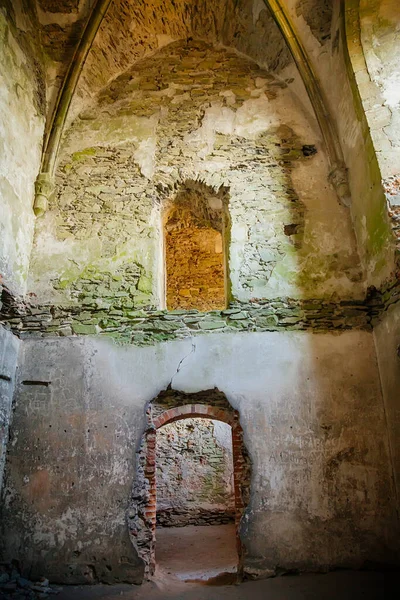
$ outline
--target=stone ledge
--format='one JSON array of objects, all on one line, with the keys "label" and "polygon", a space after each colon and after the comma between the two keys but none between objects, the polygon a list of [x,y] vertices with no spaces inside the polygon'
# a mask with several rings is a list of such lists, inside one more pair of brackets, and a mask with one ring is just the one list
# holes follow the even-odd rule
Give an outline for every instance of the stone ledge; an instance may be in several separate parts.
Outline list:
[{"label": "stone ledge", "polygon": [[371,330],[390,306],[400,301],[400,284],[396,280],[379,291],[372,287],[364,300],[323,301],[319,299],[303,300],[280,298],[269,300],[256,300],[247,303],[233,302],[225,310],[202,313],[196,310],[158,310],[152,307],[126,311],[111,308],[107,309],[83,308],[78,305],[35,305],[25,299],[12,296],[7,290],[3,290],[0,321],[21,338],[32,337],[86,335],[98,335],[111,337],[124,343],[140,345],[148,345],[171,339],[180,339],[211,332],[256,332],[289,330],[340,331],[355,329]]}]

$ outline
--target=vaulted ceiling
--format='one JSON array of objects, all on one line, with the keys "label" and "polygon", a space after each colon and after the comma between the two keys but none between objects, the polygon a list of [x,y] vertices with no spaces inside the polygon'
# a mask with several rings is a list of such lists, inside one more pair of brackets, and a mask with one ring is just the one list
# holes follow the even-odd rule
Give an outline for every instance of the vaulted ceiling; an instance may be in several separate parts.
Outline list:
[{"label": "vaulted ceiling", "polygon": [[[77,95],[81,97],[91,96],[116,76],[140,59],[170,42],[191,37],[231,47],[253,59],[268,70],[279,71],[289,64],[292,59],[285,43],[270,13],[262,0],[251,2],[240,0],[221,0],[217,2],[207,0],[113,0],[97,35],[80,80]],[[48,59],[48,79],[61,78],[65,72],[90,11],[90,2],[86,0],[37,0],[42,44]]]}]

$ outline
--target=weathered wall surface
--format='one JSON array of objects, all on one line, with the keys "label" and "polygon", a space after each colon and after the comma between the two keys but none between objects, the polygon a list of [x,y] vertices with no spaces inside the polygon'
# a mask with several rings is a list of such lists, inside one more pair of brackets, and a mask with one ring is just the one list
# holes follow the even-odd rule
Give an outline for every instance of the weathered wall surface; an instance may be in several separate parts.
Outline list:
[{"label": "weathered wall surface", "polygon": [[[160,302],[159,273],[165,269],[160,248],[162,207],[189,181],[201,181],[217,192],[223,185],[229,195],[230,237],[228,266],[232,296],[242,301],[257,298],[285,296],[297,298],[362,296],[364,288],[356,244],[348,211],[338,203],[336,194],[327,182],[328,167],[315,124],[290,90],[290,83],[275,79],[257,65],[231,51],[194,41],[172,43],[126,72],[101,93],[97,104],[80,115],[67,135],[57,177],[58,194],[45,217],[38,222],[30,284],[40,302],[81,302],[88,306],[109,305],[109,286],[120,295],[116,308],[123,311]],[[127,272],[132,264],[136,270],[134,276]]]},{"label": "weathered wall surface", "polygon": [[386,426],[372,335],[365,332],[313,335],[306,332],[218,335],[171,342],[145,348],[115,346],[112,342],[95,338],[26,340],[20,373],[1,520],[4,557],[18,557],[32,576],[45,570],[51,579],[64,581],[139,580],[142,572],[129,541],[125,516],[135,470],[135,451],[144,427],[145,404],[169,385],[189,393],[218,386],[239,413],[252,463],[251,499],[240,530],[246,551],[245,570],[254,574],[266,574],[276,567],[310,569],[361,565],[365,560],[395,562],[397,537]]},{"label": "weathered wall surface", "polygon": [[37,25],[26,1],[0,2],[0,204],[0,279],[17,294],[25,291],[33,235],[34,217],[32,208],[34,191],[34,182],[40,166],[42,137],[44,129],[44,103],[43,84],[37,38]]},{"label": "weathered wall surface", "polygon": [[189,218],[184,221],[178,222],[178,227],[170,226],[166,232],[165,239],[166,261],[166,305],[169,310],[194,308],[203,311],[226,308],[223,243],[221,233],[210,227],[199,226],[194,219]]},{"label": "weathered wall surface", "polygon": [[393,464],[393,474],[396,486],[396,493],[398,510],[400,515],[400,409],[399,402],[400,380],[400,305],[398,304],[388,310],[387,314],[379,325],[375,328],[374,333],[377,354],[381,380],[390,440],[390,446]]},{"label": "weathered wall surface", "polygon": [[[394,272],[394,246],[384,192],[381,180],[380,171],[367,121],[360,101],[359,88],[361,81],[355,81],[353,72],[359,70],[359,64],[349,64],[347,44],[351,55],[355,37],[350,26],[350,17],[351,11],[347,10],[347,21],[346,32],[340,2],[323,2],[312,0],[287,0],[288,9],[311,60],[313,68],[321,84],[321,90],[337,129],[348,173],[352,199],[350,208],[355,232],[357,237],[359,254],[366,271],[368,283],[378,287]],[[357,19],[357,10],[352,17]]]},{"label": "weathered wall surface", "polygon": [[198,419],[187,419],[166,425],[157,431],[157,454],[156,458],[157,476],[157,524],[164,526],[173,526],[218,524],[228,522],[234,518],[235,504],[233,481],[232,435],[231,427],[227,424],[213,420],[196,418]]},{"label": "weathered wall surface", "polygon": [[15,377],[20,340],[0,325],[0,492],[2,487],[4,467],[6,459],[6,454],[9,432],[9,427],[11,416],[13,395],[14,391]]},{"label": "weathered wall surface", "polygon": [[[396,0],[360,0],[359,7],[359,15],[360,37],[367,69],[362,82],[359,77],[361,95],[377,153],[383,178],[388,187],[394,180],[399,178],[400,144],[399,140],[400,126],[400,76],[398,68],[400,57],[399,7]],[[400,203],[399,197],[396,203]],[[399,189],[397,195],[400,195]]]},{"label": "weathered wall surface", "polygon": [[348,2],[348,22],[352,42],[350,52],[360,95],[378,159],[393,229],[398,241],[398,258],[400,250],[400,172],[399,168],[400,152],[400,79],[398,67],[400,56],[399,14],[398,3],[394,0],[378,0],[368,1]]},{"label": "weathered wall surface", "polygon": [[168,309],[184,309],[196,308],[203,311],[227,308],[226,280],[230,277],[225,272],[225,266],[227,262],[228,242],[224,243],[229,236],[229,218],[226,213],[227,195],[222,192],[215,194],[212,188],[192,182],[189,187],[183,188],[169,208],[165,210],[164,227],[166,305]]}]

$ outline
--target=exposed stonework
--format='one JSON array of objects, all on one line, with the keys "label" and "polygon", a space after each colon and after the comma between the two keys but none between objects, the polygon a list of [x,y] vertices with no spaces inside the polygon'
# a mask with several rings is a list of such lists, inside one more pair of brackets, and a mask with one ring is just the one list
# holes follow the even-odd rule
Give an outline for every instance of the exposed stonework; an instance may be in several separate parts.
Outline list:
[{"label": "exposed stonework", "polygon": [[21,338],[51,336],[69,336],[73,334],[98,334],[112,337],[122,342],[140,345],[152,344],[169,339],[191,337],[200,333],[221,332],[299,330],[312,330],[316,332],[331,330],[341,331],[354,328],[369,330],[381,320],[390,307],[400,303],[400,284],[396,281],[390,283],[380,291],[371,288],[363,301],[322,302],[316,299],[301,301],[289,298],[283,298],[271,300],[255,300],[249,303],[230,303],[228,309],[201,313],[197,309],[168,311],[148,308],[139,310],[124,309],[119,296],[115,299],[111,298],[106,310],[98,306],[100,301],[92,298],[83,311],[80,306],[39,306],[25,302],[22,298],[18,299],[3,290],[3,306],[0,313],[0,320]]},{"label": "exposed stonework", "polygon": [[[251,303],[232,303],[225,310],[201,313],[196,309],[188,310],[164,311],[155,309],[151,310],[124,311],[118,308],[113,308],[107,311],[101,309],[87,310],[45,306],[44,307],[20,305],[17,313],[5,303],[2,320],[17,334],[22,338],[33,336],[66,336],[74,334],[98,334],[110,336],[125,342],[141,345],[176,338],[190,337],[195,334],[213,331],[264,331],[310,329],[315,331],[334,330],[342,330],[354,328],[371,329],[374,318],[378,318],[384,306],[382,302],[367,304],[361,302],[323,303],[311,300],[303,302],[290,299],[278,299],[271,301],[255,301]],[[395,296],[388,295],[388,301],[394,304],[398,299],[398,290]]]},{"label": "exposed stonework", "polygon": [[[220,420],[232,427],[236,527],[240,572],[251,578],[288,573],[399,564],[399,451],[400,255],[394,261],[398,221],[398,58],[397,3],[393,0],[281,1],[295,47],[306,57],[297,70],[263,0],[148,0],[113,0],[85,65],[60,151],[55,193],[45,218],[38,219],[32,256],[32,195],[39,166],[44,119],[51,124],[51,107],[94,0],[0,0],[1,75],[0,112],[0,172],[1,270],[0,389],[0,473],[7,454],[0,517],[0,560],[18,560],[29,579],[46,573],[55,583],[140,583],[154,571],[157,441],[167,428],[195,418]],[[166,235],[181,226],[189,248],[202,227],[218,238],[219,276],[224,271],[225,291],[207,281],[207,302],[200,302],[200,283],[189,274],[172,285],[191,301],[182,309],[168,310],[168,285],[179,270],[165,265]],[[189,514],[184,501],[172,514],[168,503],[177,477],[163,487],[166,510],[159,510],[159,523],[218,522],[230,517],[219,507],[214,475],[207,493],[201,476],[195,483],[204,503]],[[347,51],[342,9],[349,3],[352,23],[362,24],[357,36],[347,31],[347,45],[358,42],[361,55],[353,56],[354,79]],[[351,189],[350,209],[341,207],[333,186],[347,188],[347,178]],[[333,146],[325,148],[316,114],[332,132]],[[314,112],[305,89],[314,90],[323,108]],[[42,174],[37,187],[45,191],[50,176]],[[332,168],[331,156],[342,152],[345,158]],[[170,440],[166,440],[162,456],[170,457]],[[184,441],[194,442],[197,434],[186,433]],[[202,449],[210,450],[210,430]],[[183,461],[187,449],[177,445]],[[219,294],[222,305],[211,304]],[[308,86],[307,73],[317,86]]]},{"label": "exposed stonework", "polygon": [[303,16],[310,28],[313,34],[321,44],[325,44],[331,37],[331,32],[333,8],[333,0],[298,0],[296,7],[297,16]]},{"label": "exposed stonework", "polygon": [[[38,222],[30,285],[40,303],[60,304],[75,298],[86,303],[84,292],[78,299],[74,294],[75,284],[91,270],[94,284],[131,262],[140,266],[147,281],[137,298],[126,298],[137,308],[148,305],[163,306],[163,292],[160,275],[164,268],[159,243],[162,232],[162,212],[179,190],[191,181],[197,181],[218,193],[222,187],[229,196],[230,235],[226,241],[230,296],[244,301],[254,298],[285,296],[310,297],[329,296],[333,293],[346,297],[358,296],[363,290],[362,275],[348,213],[340,206],[328,181],[324,153],[316,153],[313,125],[299,108],[284,82],[275,79],[256,65],[228,50],[213,48],[202,42],[173,43],[135,66],[102,92],[97,106],[83,113],[72,127],[66,139],[57,178],[58,193],[45,217]],[[324,212],[317,208],[320,202],[319,184],[324,191]],[[285,117],[291,111],[291,126],[285,124]]]},{"label": "exposed stonework", "polygon": [[225,265],[227,261],[225,254],[224,240],[230,237],[226,205],[227,199],[222,189],[217,195],[210,188],[193,184],[182,190],[172,202],[164,217],[165,270],[166,278],[166,304],[169,309],[189,309],[193,308],[204,311],[225,308],[227,302],[225,289],[226,285]]},{"label": "exposed stonework", "polygon": [[201,227],[188,213],[184,218],[168,220],[165,227],[166,231],[165,241],[166,247],[166,268],[167,308],[172,309],[189,309],[194,308],[204,311],[224,308],[226,303],[225,299],[223,242],[221,233],[210,227]]},{"label": "exposed stonework", "polygon": [[198,419],[185,419],[160,428],[157,435],[157,452],[156,456],[157,480],[157,524],[162,526],[213,525],[227,523],[234,519],[235,504],[234,499],[232,449],[232,435],[230,426],[217,421]]},{"label": "exposed stonework", "polygon": [[[238,3],[234,0],[222,0],[216,5],[209,2],[193,0],[166,0],[161,3],[150,3],[143,0],[133,3],[128,0],[114,0],[109,9],[84,69],[75,101],[74,115],[79,109],[83,100],[93,96],[119,74],[144,57],[155,52],[168,43],[182,39],[194,38],[235,48],[239,52],[258,62],[269,70],[276,70],[279,74],[291,61],[291,56],[282,36],[266,6],[261,2]],[[129,35],[121,35],[121,31],[135,31],[134,41]]]}]

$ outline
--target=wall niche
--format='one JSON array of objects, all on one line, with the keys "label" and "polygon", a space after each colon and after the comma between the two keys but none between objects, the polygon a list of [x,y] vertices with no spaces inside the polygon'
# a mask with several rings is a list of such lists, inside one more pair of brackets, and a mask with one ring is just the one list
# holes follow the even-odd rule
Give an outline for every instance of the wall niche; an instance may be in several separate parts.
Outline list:
[{"label": "wall niche", "polygon": [[207,185],[196,182],[186,182],[167,206],[164,212],[163,226],[164,230],[166,306],[168,310],[182,309],[186,310],[195,309],[202,311],[217,310],[225,308],[227,304],[227,247],[229,218],[227,210],[228,196],[226,189],[221,188],[217,191]]}]

